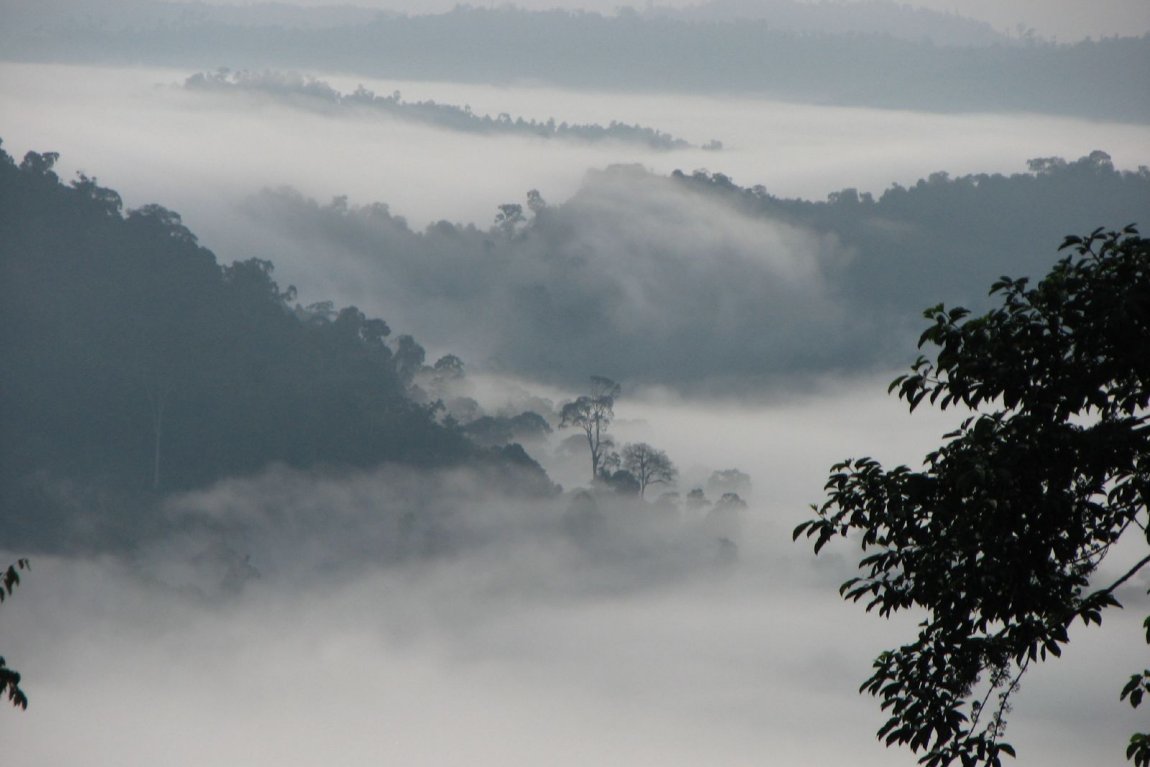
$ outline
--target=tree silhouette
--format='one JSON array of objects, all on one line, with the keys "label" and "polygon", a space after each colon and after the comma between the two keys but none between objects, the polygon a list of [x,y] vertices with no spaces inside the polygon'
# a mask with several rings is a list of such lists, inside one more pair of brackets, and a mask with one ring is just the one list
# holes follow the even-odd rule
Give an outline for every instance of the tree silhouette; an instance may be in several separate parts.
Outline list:
[{"label": "tree silhouette", "polygon": [[605,434],[613,417],[614,400],[621,394],[621,386],[609,378],[598,376],[591,376],[591,392],[563,405],[560,412],[560,428],[571,426],[579,428],[584,432],[590,453],[591,467],[591,477],[593,482],[599,477],[603,462],[611,443]]},{"label": "tree silhouette", "polygon": [[[943,408],[961,406],[974,411],[915,472],[902,465],[888,472],[870,458],[847,460],[833,467],[817,517],[798,525],[793,536],[813,537],[815,553],[834,538],[851,536],[862,544],[861,575],[842,584],[842,595],[884,615],[914,607],[927,611],[915,641],[880,655],[862,689],[879,698],[889,717],[877,734],[889,744],[907,744],[927,767],[995,765],[1015,751],[1003,738],[1010,699],[1031,662],[1060,654],[1072,622],[1100,623],[1104,608],[1119,606],[1118,590],[1150,562],[1150,555],[1122,564],[1122,576],[1098,583],[1098,566],[1126,532],[1146,536],[1150,486],[1150,242],[1128,229],[1068,238],[1062,247],[1074,250],[1032,289],[1026,279],[1002,278],[991,288],[1002,304],[982,317],[970,317],[965,309],[936,306],[925,313],[932,322],[919,341],[938,347],[934,360],[922,357],[889,387],[914,410],[924,399]],[[1131,677],[1120,697],[1137,707],[1150,687],[1150,669]],[[1126,754],[1139,767],[1150,765],[1150,734],[1135,734]]]},{"label": "tree silhouette", "polygon": [[639,496],[643,497],[648,486],[655,484],[672,483],[677,475],[677,469],[664,451],[656,449],[646,443],[625,444],[621,455],[623,468],[635,477],[639,485]]},{"label": "tree silhouette", "polygon": [[[15,706],[23,709],[27,709],[28,701],[26,695],[20,687],[21,674],[6,665],[5,659],[0,655],[0,696],[6,695],[11,703]],[[0,578],[0,603],[4,602],[12,593],[14,589],[20,582],[19,570],[27,570],[30,562],[26,559],[20,559],[15,563],[10,565]]]}]

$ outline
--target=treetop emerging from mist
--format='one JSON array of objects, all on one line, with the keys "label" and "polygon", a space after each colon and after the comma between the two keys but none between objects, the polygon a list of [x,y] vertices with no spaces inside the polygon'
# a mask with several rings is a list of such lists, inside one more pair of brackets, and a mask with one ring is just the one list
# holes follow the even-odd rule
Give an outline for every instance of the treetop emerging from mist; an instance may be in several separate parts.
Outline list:
[{"label": "treetop emerging from mist", "polygon": [[564,404],[560,411],[560,427],[572,426],[579,429],[584,433],[588,446],[591,465],[591,478],[593,482],[598,479],[603,468],[604,459],[613,443],[607,435],[607,431],[614,416],[614,405],[622,390],[620,385],[611,379],[600,376],[591,376],[590,392]]}]

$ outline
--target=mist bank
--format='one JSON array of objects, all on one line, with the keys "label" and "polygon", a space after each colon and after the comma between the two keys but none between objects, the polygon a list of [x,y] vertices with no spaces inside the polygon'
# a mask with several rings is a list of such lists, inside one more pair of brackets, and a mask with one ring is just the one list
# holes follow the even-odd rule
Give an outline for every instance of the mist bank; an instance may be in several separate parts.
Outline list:
[{"label": "mist bank", "polygon": [[1150,119],[1146,82],[1150,68],[1150,38],[1116,38],[1065,45],[1045,43],[1021,46],[943,47],[881,35],[789,32],[760,19],[696,22],[655,15],[626,14],[611,17],[588,13],[459,7],[444,14],[420,16],[378,16],[369,22],[322,28],[241,25],[190,14],[171,21],[107,25],[80,15],[45,18],[15,14],[0,37],[8,60],[119,64],[130,63],[210,69],[223,65],[239,69],[280,68],[347,72],[379,77],[483,83],[544,82],[566,87],[699,93],[745,93],[798,102],[954,112],[973,111],[1037,112],[1139,122]]},{"label": "mist bank", "polygon": [[[4,654],[23,674],[31,707],[0,719],[7,754],[23,762],[110,765],[156,760],[178,765],[241,760],[250,765],[310,765],[338,752],[347,764],[471,762],[485,764],[698,764],[721,758],[725,764],[754,765],[768,752],[799,764],[913,765],[916,757],[873,738],[884,717],[857,689],[874,657],[914,628],[915,615],[884,621],[838,599],[835,586],[854,571],[851,552],[824,551],[818,559],[790,540],[790,529],[815,497],[830,460],[874,447],[883,461],[920,457],[948,426],[941,414],[921,410],[910,417],[879,380],[853,380],[766,408],[705,408],[678,401],[621,403],[620,411],[650,421],[684,465],[706,459],[722,441],[721,460],[752,469],[757,497],[743,513],[736,561],[717,560],[715,541],[699,535],[706,516],[657,517],[623,503],[602,503],[604,539],[579,538],[563,523],[567,501],[518,499],[468,471],[385,467],[335,474],[278,468],[171,497],[160,512],[183,529],[123,556],[37,556],[16,595],[3,605]],[[1142,628],[1137,613],[1109,618],[1104,630],[1077,628],[1063,658],[1031,670],[1010,721],[1012,744],[1046,765],[1116,763],[1138,715],[1114,701],[1114,670],[1137,664]],[[403,518],[414,509],[421,519],[405,537]]]},{"label": "mist bank", "polygon": [[356,206],[341,198],[324,205],[285,188],[251,197],[244,208],[256,230],[274,242],[285,271],[297,285],[318,284],[358,304],[382,310],[437,349],[449,349],[477,368],[573,387],[594,370],[633,385],[664,386],[693,394],[749,395],[793,387],[820,375],[896,368],[912,361],[922,309],[939,302],[978,310],[989,306],[986,291],[999,276],[1045,274],[1066,235],[1140,222],[1150,210],[1150,170],[1117,171],[1104,151],[1070,162],[1053,157],[1034,160],[1028,173],[957,176],[938,173],[909,187],[893,186],[877,197],[847,188],[821,202],[775,197],[763,187],[742,188],[721,174],[696,173],[661,176],[631,165],[590,173],[576,195],[556,205],[530,193],[524,203],[503,204],[497,224],[486,228],[440,221],[418,231],[383,204]]},{"label": "mist bank", "polygon": [[[220,253],[261,255],[265,245],[244,236],[238,203],[262,186],[287,185],[321,201],[343,194],[357,202],[384,200],[417,229],[442,219],[487,226],[501,203],[522,200],[525,191],[538,188],[547,200],[562,201],[576,193],[587,169],[637,161],[659,174],[703,168],[722,173],[745,187],[763,183],[773,195],[820,200],[847,186],[879,196],[893,181],[907,186],[941,169],[955,175],[1017,172],[1028,157],[1057,155],[1073,159],[1103,146],[1121,168],[1149,163],[1150,127],[1031,115],[948,115],[788,104],[751,98],[587,92],[545,88],[407,82],[322,73],[323,79],[345,93],[361,84],[379,94],[397,90],[441,103],[471,105],[475,113],[512,114],[542,122],[557,114],[573,122],[606,124],[613,120],[656,127],[699,146],[714,137],[724,142],[722,153],[688,149],[660,153],[635,144],[545,141],[529,137],[461,133],[398,120],[348,119],[261,99],[253,101],[188,92],[179,87],[190,71],[0,63],[0,101],[9,105],[3,138],[13,154],[48,149],[61,152],[57,171],[66,179],[83,170],[116,189],[130,208],[157,201],[177,211],[206,244]],[[327,288],[309,292],[314,300],[343,298]]]},{"label": "mist bank", "polygon": [[[888,623],[840,601],[834,587],[852,571],[851,558],[827,551],[817,559],[790,541],[791,498],[814,492],[802,471],[872,441],[878,423],[889,455],[932,439],[933,418],[892,419],[882,391],[855,381],[847,404],[839,391],[790,405],[715,418],[714,411],[663,408],[664,422],[686,443],[699,436],[699,422],[724,427],[737,420],[754,440],[730,440],[733,452],[774,466],[762,484],[764,501],[747,509],[737,560],[724,564],[673,545],[697,520],[658,520],[631,528],[626,507],[604,506],[614,549],[582,544],[562,531],[561,506],[510,501],[459,473],[369,471],[336,477],[277,470],[173,498],[165,514],[219,519],[215,539],[196,528],[127,557],[37,557],[16,596],[4,605],[4,653],[24,673],[31,707],[0,719],[7,753],[20,762],[107,765],[159,760],[175,766],[241,760],[250,765],[310,765],[338,753],[346,764],[445,764],[637,764],[759,764],[765,752],[798,764],[913,765],[914,754],[885,747],[872,736],[884,717],[857,689],[875,655],[914,628],[913,614]],[[1114,701],[1114,669],[1136,665],[1142,626],[1133,613],[1108,620],[1105,630],[1077,630],[1063,657],[1031,671],[1011,717],[1011,741],[1030,758],[1055,766],[1117,762],[1138,715]],[[469,532],[466,544],[396,560],[399,511],[428,502]]]}]

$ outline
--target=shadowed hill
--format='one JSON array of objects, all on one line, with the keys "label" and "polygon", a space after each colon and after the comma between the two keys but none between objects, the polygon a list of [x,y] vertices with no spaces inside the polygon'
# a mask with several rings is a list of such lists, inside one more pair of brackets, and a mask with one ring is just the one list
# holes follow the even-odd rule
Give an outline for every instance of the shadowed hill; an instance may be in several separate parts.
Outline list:
[{"label": "shadowed hill", "polygon": [[274,462],[293,467],[369,467],[389,460],[422,466],[513,465],[536,477],[524,485],[550,491],[545,475],[522,451],[476,448],[457,427],[438,424],[435,406],[413,402],[407,390],[423,362],[423,349],[407,335],[391,341],[389,325],[354,308],[293,307],[294,290],[274,282],[271,262],[254,258],[222,267],[173,212],[154,204],[123,214],[119,194],[84,176],[65,186],[52,170],[56,154],[30,152],[19,165],[0,151],[0,281],[6,294],[0,309],[0,346],[5,350],[0,382],[0,515],[7,545],[50,546],[75,535],[77,545],[99,547],[104,540],[133,540],[149,523],[133,516],[163,494],[257,471]]}]

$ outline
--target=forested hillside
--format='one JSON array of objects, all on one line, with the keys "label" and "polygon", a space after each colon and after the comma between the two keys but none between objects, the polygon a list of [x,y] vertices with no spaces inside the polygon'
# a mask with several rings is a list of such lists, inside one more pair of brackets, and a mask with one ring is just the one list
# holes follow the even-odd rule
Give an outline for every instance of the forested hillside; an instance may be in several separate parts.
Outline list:
[{"label": "forested hillside", "polygon": [[[413,378],[424,369],[424,349],[408,335],[392,339],[389,325],[352,307],[293,306],[294,289],[280,287],[269,260],[251,259],[222,266],[181,222],[179,215],[156,204],[123,213],[119,194],[84,176],[65,186],[53,171],[55,153],[29,153],[19,165],[0,152],[0,281],[7,297],[0,308],[0,516],[8,545],[39,546],[48,534],[57,544],[81,533],[84,546],[97,548],[113,537],[112,530],[141,524],[135,513],[165,493],[253,472],[275,462],[293,467],[346,466],[355,468],[391,461],[432,467],[470,462],[525,465],[543,491],[551,489],[541,471],[520,450],[476,449],[458,429],[436,422],[436,406],[412,401],[409,391]],[[134,538],[122,528],[120,543]]]},{"label": "forested hillside", "polygon": [[[434,467],[470,463],[524,466],[542,493],[552,486],[522,450],[491,439],[484,416],[512,419],[519,411],[487,412],[439,380],[462,372],[461,358],[449,355],[432,366],[419,342],[353,306],[297,301],[294,288],[278,285],[270,256],[321,263],[341,299],[363,297],[436,349],[455,349],[471,365],[574,388],[600,370],[634,385],[655,384],[685,392],[763,395],[818,376],[889,369],[903,364],[925,296],[979,308],[985,286],[1001,274],[1037,274],[1048,267],[1057,244],[1068,233],[1139,222],[1150,209],[1150,170],[1119,171],[1101,151],[1071,162],[1043,157],[1016,175],[933,176],[908,188],[893,186],[877,198],[846,188],[823,202],[785,199],[704,171],[659,176],[633,166],[592,173],[580,192],[553,205],[533,190],[524,203],[502,204],[490,229],[441,221],[416,232],[382,203],[356,207],[341,198],[323,206],[290,191],[267,191],[248,202],[246,213],[277,251],[222,266],[173,211],[152,204],[124,213],[119,195],[84,175],[65,185],[53,170],[56,154],[31,152],[18,164],[5,154],[0,162],[0,273],[9,296],[0,315],[0,342],[6,350],[1,403],[0,508],[15,539],[76,528],[79,513],[95,528],[125,524],[158,497],[281,464],[291,467],[371,467],[387,461]],[[546,425],[547,408],[529,416]]]},{"label": "forested hillside", "polygon": [[700,171],[662,176],[632,165],[590,173],[574,197],[553,204],[531,191],[524,202],[503,204],[491,229],[440,221],[419,232],[384,204],[352,205],[343,197],[325,205],[286,190],[267,191],[248,202],[247,212],[268,236],[281,236],[302,254],[291,258],[299,266],[309,253],[325,253],[341,267],[324,273],[356,302],[384,297],[390,316],[400,317],[433,347],[463,342],[469,362],[481,362],[533,379],[577,386],[590,371],[610,371],[622,381],[675,387],[681,391],[765,392],[784,379],[891,369],[908,363],[921,312],[930,301],[983,308],[987,286],[1003,274],[1034,274],[1047,272],[1065,235],[1145,221],[1150,213],[1150,170],[1117,170],[1104,151],[1073,160],[1035,159],[1025,173],[952,176],[939,172],[908,187],[893,185],[878,197],[845,188],[821,202],[773,196],[764,186],[740,186],[724,175]]}]

